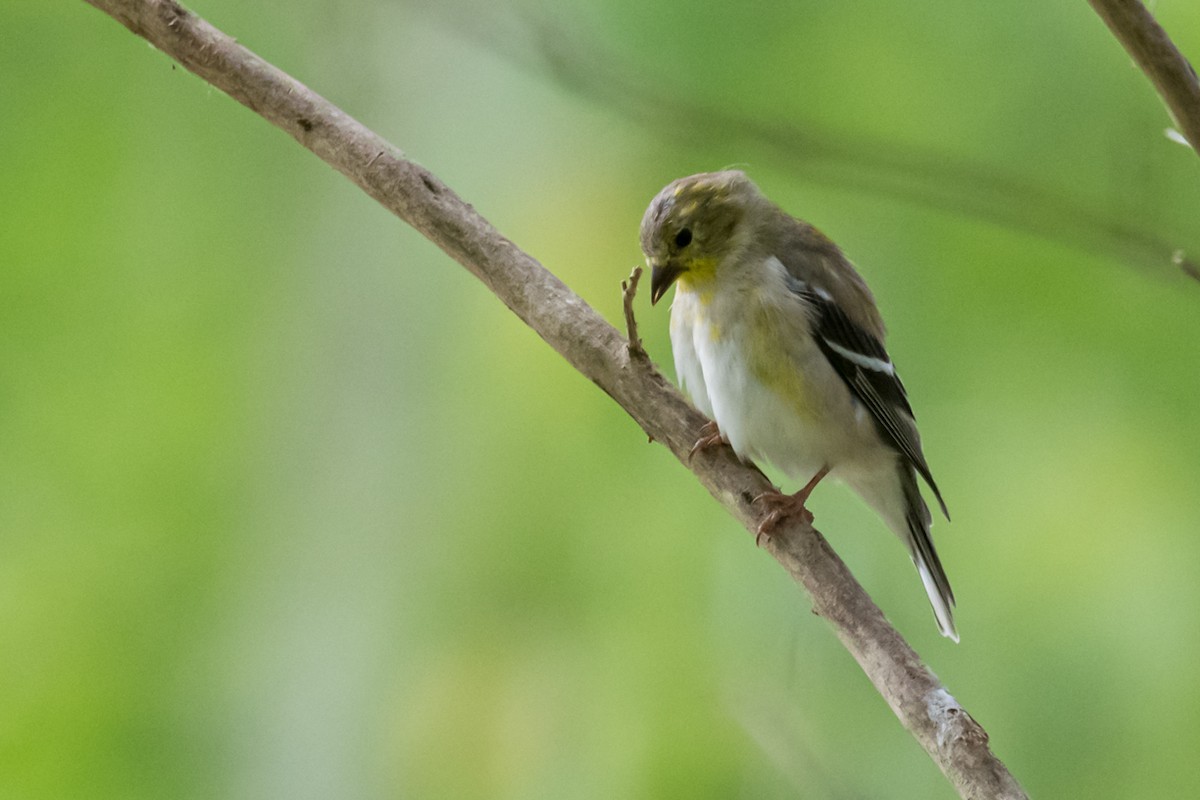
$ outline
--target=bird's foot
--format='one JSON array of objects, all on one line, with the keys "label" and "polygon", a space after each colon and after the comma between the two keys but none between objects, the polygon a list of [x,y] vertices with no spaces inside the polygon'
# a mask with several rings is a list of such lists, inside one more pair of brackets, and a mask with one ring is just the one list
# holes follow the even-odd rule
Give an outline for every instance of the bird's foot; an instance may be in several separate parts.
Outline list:
[{"label": "bird's foot", "polygon": [[768,512],[756,529],[756,546],[760,546],[765,541],[769,541],[773,532],[782,521],[791,518],[796,518],[807,524],[812,524],[814,516],[805,506],[809,493],[804,491],[793,494],[787,494],[773,491],[758,495],[752,502],[766,507]]},{"label": "bird's foot", "polygon": [[723,443],[723,437],[716,422],[709,420],[700,430],[700,436],[689,451],[688,456],[689,463],[698,451]]},{"label": "bird's foot", "polygon": [[761,503],[770,510],[756,529],[756,546],[760,546],[764,539],[769,541],[772,532],[780,523],[789,518],[796,518],[806,524],[812,524],[814,516],[806,507],[806,502],[818,483],[829,473],[829,467],[824,467],[799,491],[790,495],[776,491],[766,492],[754,498],[753,503]]}]

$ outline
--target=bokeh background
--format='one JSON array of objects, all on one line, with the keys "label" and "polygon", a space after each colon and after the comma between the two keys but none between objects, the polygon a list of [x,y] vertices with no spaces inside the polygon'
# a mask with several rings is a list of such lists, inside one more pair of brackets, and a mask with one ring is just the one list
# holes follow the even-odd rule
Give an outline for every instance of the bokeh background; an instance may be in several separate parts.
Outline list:
[{"label": "bokeh background", "polygon": [[[115,798],[949,798],[954,794],[786,576],[671,458],[462,269],[289,139],[84,3],[7,0],[0,13],[0,481],[0,797]],[[619,282],[639,260],[636,227],[651,195],[678,175],[742,164],[773,198],[839,240],[878,294],[936,473],[955,518],[934,530],[959,598],[960,646],[941,639],[905,551],[845,488],[824,485],[812,502],[819,524],[881,606],[992,737],[992,745],[1030,792],[1043,797],[1189,797],[1200,777],[1200,413],[1200,288],[1169,263],[1174,246],[1200,253],[1200,158],[1162,135],[1169,119],[1147,83],[1085,3],[888,2],[507,4],[196,0],[198,13],[364,121],[436,173],[613,321],[620,320]],[[1200,5],[1160,0],[1154,10],[1185,52],[1200,55]],[[642,298],[638,310],[649,351],[670,372],[665,311]]]}]

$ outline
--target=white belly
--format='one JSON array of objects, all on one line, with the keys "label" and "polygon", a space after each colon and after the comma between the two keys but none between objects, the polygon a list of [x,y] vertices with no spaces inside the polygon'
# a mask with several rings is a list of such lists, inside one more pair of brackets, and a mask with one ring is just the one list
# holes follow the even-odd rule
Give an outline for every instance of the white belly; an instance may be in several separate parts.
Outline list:
[{"label": "white belly", "polygon": [[[763,348],[762,324],[755,327],[745,315],[713,314],[713,308],[703,306],[692,293],[678,291],[672,310],[671,335],[677,371],[681,382],[699,408],[713,418],[739,458],[769,461],[796,481],[806,482],[825,466],[835,472],[856,472],[858,467],[877,463],[881,445],[868,413],[857,403],[803,327],[807,323],[799,317],[790,328],[772,329],[767,340],[771,383],[764,382],[747,356],[750,347]],[[732,321],[715,329],[713,316]]]}]

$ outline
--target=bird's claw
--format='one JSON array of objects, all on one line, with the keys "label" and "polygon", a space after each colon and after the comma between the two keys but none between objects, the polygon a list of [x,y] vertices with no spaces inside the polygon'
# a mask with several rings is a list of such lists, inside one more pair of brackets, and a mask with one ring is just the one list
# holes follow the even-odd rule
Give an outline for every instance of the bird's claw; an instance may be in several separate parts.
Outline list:
[{"label": "bird's claw", "polygon": [[789,518],[797,518],[805,524],[811,524],[815,516],[804,506],[807,499],[806,493],[786,494],[772,490],[759,495],[753,499],[752,504],[762,504],[770,509],[756,529],[756,546],[761,546],[764,540],[769,541],[774,530],[780,523]]},{"label": "bird's claw", "polygon": [[689,451],[688,456],[689,463],[696,453],[707,448],[723,443],[723,437],[719,430],[716,422],[709,420],[700,430],[700,436]]}]

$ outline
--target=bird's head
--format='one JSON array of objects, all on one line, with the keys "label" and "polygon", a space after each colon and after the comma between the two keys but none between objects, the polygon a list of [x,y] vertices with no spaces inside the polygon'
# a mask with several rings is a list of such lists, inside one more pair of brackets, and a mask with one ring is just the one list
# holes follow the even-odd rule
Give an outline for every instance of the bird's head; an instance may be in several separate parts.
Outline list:
[{"label": "bird's head", "polygon": [[754,183],[741,171],[728,171],[699,174],[679,179],[666,186],[652,201],[645,214],[641,228],[641,245],[651,271],[651,303],[656,303],[677,279],[700,289],[713,280],[724,263],[743,246],[748,236],[748,212],[763,197]]}]

